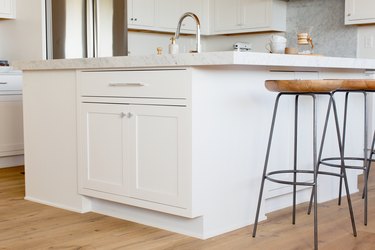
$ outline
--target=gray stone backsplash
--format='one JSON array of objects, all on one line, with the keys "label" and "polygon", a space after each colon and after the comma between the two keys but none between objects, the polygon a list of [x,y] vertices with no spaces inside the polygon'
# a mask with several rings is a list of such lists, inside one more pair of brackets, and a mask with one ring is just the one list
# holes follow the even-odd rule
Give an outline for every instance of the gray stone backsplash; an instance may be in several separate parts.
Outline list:
[{"label": "gray stone backsplash", "polygon": [[289,47],[297,47],[297,33],[302,32],[309,32],[313,40],[315,46],[314,53],[327,56],[350,57],[356,57],[357,43],[357,26],[344,25],[344,18],[345,0],[288,0],[287,15],[287,30],[286,35]]}]

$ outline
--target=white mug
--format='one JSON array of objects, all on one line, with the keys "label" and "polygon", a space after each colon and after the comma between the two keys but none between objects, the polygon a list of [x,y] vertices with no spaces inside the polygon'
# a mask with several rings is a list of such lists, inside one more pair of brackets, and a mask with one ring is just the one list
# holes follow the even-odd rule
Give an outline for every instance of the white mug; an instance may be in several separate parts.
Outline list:
[{"label": "white mug", "polygon": [[275,42],[279,43],[283,42],[287,43],[285,42],[287,41],[285,37],[278,35],[272,35],[270,40],[271,42]]},{"label": "white mug", "polygon": [[271,42],[266,45],[266,49],[271,53],[284,54],[285,52],[286,45],[286,41],[281,42],[277,42],[269,41]]}]

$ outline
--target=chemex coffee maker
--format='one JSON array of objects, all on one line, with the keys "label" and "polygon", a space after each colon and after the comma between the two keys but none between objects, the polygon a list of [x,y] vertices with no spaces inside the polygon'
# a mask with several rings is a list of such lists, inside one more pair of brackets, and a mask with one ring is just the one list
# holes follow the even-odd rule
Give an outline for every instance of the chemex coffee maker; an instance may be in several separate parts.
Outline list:
[{"label": "chemex coffee maker", "polygon": [[298,33],[297,36],[297,42],[299,49],[299,54],[304,54],[309,55],[307,54],[312,54],[312,52],[314,48],[313,42],[311,36],[308,34],[310,33]]}]

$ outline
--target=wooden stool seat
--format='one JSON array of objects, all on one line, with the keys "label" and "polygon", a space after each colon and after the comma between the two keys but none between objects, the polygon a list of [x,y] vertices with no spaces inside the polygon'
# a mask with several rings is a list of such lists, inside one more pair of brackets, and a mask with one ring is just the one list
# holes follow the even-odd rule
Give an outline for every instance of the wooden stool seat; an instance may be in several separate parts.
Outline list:
[{"label": "wooden stool seat", "polygon": [[340,90],[355,91],[374,91],[375,89],[375,79],[343,79],[342,86],[341,84]]},{"label": "wooden stool seat", "polygon": [[265,86],[269,91],[276,92],[304,93],[326,93],[334,91],[341,88],[344,80],[338,79],[327,80],[323,80],[319,79],[320,80],[268,80],[265,82]]}]

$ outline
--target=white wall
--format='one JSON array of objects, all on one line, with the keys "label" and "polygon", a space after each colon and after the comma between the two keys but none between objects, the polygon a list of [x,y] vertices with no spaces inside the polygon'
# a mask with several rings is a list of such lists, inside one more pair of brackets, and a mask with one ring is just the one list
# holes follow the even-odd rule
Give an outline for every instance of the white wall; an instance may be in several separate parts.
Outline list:
[{"label": "white wall", "polygon": [[16,13],[16,20],[0,20],[0,58],[10,60],[8,61],[21,60],[34,60],[43,58],[42,20],[42,0],[17,0]]}]

